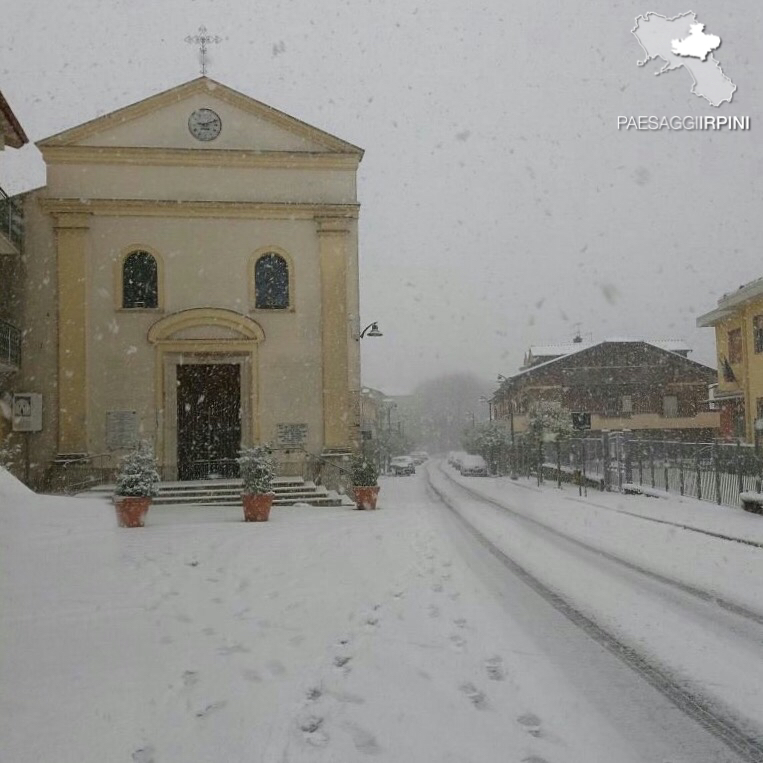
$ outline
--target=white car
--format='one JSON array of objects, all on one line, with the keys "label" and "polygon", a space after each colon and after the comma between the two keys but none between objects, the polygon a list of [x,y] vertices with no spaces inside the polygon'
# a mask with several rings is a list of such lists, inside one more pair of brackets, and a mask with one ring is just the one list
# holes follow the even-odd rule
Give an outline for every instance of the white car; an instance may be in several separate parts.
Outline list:
[{"label": "white car", "polygon": [[463,459],[469,455],[463,451],[451,451],[448,455],[448,463],[456,469],[460,471],[460,466]]},{"label": "white car", "polygon": [[466,455],[461,459],[460,466],[460,471],[463,476],[488,476],[487,464],[481,456],[477,455]]},{"label": "white car", "polygon": [[391,459],[390,464],[390,470],[392,474],[396,476],[403,475],[403,476],[415,474],[415,464],[412,458],[408,456],[399,456]]}]

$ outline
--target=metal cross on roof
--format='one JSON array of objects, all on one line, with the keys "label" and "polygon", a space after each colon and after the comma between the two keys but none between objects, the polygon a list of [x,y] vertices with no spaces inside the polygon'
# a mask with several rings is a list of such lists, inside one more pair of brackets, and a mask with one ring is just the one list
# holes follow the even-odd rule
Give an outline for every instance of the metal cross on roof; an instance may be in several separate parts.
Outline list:
[{"label": "metal cross on roof", "polygon": [[221,37],[214,35],[209,35],[205,26],[199,26],[198,34],[194,35],[190,35],[185,38],[186,42],[191,44],[200,45],[200,50],[201,74],[205,77],[207,65],[206,59],[207,53],[207,45],[211,43],[216,44],[222,41]]}]

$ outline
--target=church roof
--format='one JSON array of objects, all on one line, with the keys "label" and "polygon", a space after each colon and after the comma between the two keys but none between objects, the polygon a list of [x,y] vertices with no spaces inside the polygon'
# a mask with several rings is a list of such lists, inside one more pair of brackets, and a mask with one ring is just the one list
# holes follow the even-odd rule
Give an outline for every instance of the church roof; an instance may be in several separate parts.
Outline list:
[{"label": "church roof", "polygon": [[207,77],[203,76],[150,97],[41,140],[35,144],[40,148],[73,145],[91,136],[144,116],[169,104],[179,102],[199,93],[213,94],[217,98],[305,139],[313,141],[323,146],[330,152],[356,155],[359,159],[363,157],[364,150],[341,139]]}]

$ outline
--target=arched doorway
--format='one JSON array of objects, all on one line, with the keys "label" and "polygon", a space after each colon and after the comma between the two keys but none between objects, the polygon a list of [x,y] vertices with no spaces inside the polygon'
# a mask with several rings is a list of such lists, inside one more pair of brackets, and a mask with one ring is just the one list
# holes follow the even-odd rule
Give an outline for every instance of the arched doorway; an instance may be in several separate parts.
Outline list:
[{"label": "arched doorway", "polygon": [[246,316],[224,309],[198,308],[176,313],[157,322],[149,331],[149,340],[157,346],[156,378],[157,392],[157,450],[166,478],[183,480],[237,475],[236,455],[242,443],[250,443],[259,441],[259,414],[257,392],[257,346],[265,338],[261,326]]}]

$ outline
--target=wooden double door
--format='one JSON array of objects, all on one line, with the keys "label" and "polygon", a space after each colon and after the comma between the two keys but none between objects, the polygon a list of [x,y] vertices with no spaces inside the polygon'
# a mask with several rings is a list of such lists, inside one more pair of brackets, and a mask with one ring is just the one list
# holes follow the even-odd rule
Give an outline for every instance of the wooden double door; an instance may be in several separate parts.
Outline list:
[{"label": "wooden double door", "polygon": [[177,447],[178,479],[183,480],[202,479],[220,477],[234,477],[238,475],[238,466],[236,460],[241,441],[241,373],[239,364],[222,363],[216,364],[197,364],[177,365]]}]

